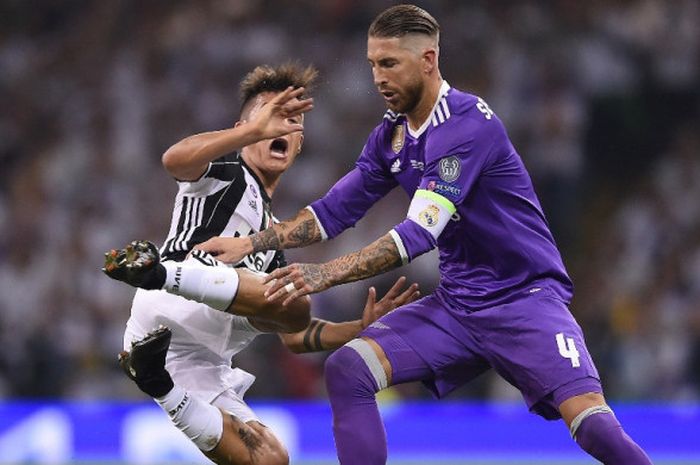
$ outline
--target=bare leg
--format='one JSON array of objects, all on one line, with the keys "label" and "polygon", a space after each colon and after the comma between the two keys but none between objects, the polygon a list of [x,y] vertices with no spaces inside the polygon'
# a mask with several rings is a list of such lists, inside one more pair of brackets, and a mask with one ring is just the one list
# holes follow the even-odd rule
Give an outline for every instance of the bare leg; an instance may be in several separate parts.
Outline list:
[{"label": "bare leg", "polygon": [[286,449],[269,429],[257,421],[252,421],[244,423],[226,412],[222,412],[224,425],[222,438],[217,446],[211,451],[204,453],[208,458],[219,465],[286,465],[290,462]]}]

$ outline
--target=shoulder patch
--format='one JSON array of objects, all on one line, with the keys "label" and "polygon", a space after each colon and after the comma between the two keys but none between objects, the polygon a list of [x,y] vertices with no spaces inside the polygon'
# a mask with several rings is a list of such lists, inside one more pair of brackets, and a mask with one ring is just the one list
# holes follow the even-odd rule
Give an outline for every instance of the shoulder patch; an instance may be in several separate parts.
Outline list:
[{"label": "shoulder patch", "polygon": [[458,157],[454,155],[443,158],[439,161],[439,178],[446,182],[450,183],[458,179],[461,173],[461,165],[460,161]]}]

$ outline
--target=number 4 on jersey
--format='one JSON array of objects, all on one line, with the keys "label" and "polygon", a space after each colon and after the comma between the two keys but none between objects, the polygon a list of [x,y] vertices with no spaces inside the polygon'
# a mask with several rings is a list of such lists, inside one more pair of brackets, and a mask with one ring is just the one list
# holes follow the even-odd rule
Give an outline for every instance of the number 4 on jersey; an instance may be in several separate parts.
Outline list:
[{"label": "number 4 on jersey", "polygon": [[557,333],[556,336],[556,340],[559,351],[559,354],[563,357],[571,360],[571,363],[574,368],[580,367],[580,355],[578,351],[575,346],[575,342],[573,338],[565,338],[563,333]]}]

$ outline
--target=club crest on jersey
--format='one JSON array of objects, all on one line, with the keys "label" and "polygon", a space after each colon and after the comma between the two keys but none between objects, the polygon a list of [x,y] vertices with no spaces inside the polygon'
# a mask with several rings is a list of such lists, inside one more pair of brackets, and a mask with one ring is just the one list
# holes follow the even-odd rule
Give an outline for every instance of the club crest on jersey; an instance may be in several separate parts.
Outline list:
[{"label": "club crest on jersey", "polygon": [[404,145],[405,133],[403,124],[400,124],[396,126],[395,125],[392,137],[392,149],[397,155],[401,151]]},{"label": "club crest on jersey", "polygon": [[250,184],[249,186],[254,198],[257,198],[258,196],[257,190],[253,184]]},{"label": "club crest on jersey", "polygon": [[418,219],[421,224],[427,227],[434,227],[438,222],[440,209],[435,205],[430,205],[418,213]]},{"label": "club crest on jersey", "polygon": [[441,159],[439,163],[439,177],[446,182],[450,183],[458,179],[461,172],[461,165],[458,157],[453,155],[445,158]]}]

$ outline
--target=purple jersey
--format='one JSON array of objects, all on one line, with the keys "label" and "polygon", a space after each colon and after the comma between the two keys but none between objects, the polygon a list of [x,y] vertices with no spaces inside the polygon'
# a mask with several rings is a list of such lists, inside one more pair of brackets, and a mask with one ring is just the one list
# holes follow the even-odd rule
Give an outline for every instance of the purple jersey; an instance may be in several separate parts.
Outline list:
[{"label": "purple jersey", "polygon": [[405,116],[388,111],[381,124],[373,130],[353,170],[343,178],[322,198],[311,205],[325,236],[331,238],[355,224],[376,201],[399,184],[411,198],[418,190],[449,206],[450,219],[443,214],[443,226],[436,239],[423,232],[440,222],[437,205],[429,205],[393,230],[399,249],[411,259],[437,245],[440,252],[441,291],[456,305],[468,311],[483,308],[510,300],[520,291],[535,287],[549,287],[567,303],[571,298],[572,286],[525,167],[510,141],[502,123],[481,98],[453,89],[444,80],[438,99],[428,120],[416,131],[409,129]]}]

